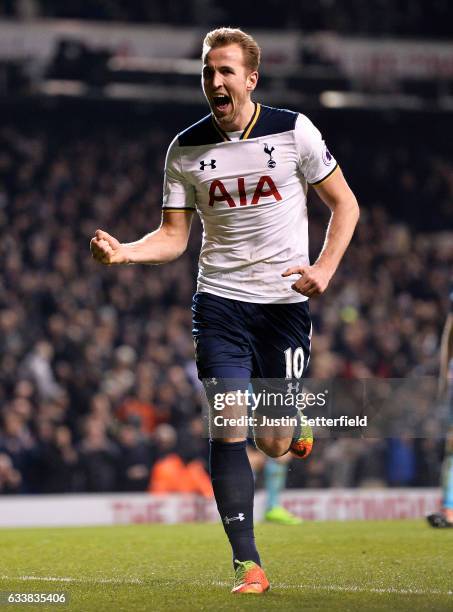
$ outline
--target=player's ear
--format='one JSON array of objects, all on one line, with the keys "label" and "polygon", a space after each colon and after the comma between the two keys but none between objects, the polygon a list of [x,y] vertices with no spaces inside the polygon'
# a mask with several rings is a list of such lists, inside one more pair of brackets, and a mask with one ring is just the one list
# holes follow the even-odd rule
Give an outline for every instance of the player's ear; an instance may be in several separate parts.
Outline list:
[{"label": "player's ear", "polygon": [[247,81],[246,85],[247,91],[251,92],[256,88],[258,81],[258,76],[259,76],[257,71],[252,71],[247,77]]}]

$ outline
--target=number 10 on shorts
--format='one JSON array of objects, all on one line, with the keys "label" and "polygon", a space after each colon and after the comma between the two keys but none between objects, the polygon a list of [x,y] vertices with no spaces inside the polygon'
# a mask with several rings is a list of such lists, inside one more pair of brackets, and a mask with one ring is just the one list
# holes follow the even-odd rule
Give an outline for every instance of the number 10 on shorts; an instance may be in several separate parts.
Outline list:
[{"label": "number 10 on shorts", "polygon": [[305,365],[305,358],[304,353],[302,347],[298,347],[294,350],[290,347],[284,351],[286,367],[286,379],[301,378],[303,374]]}]

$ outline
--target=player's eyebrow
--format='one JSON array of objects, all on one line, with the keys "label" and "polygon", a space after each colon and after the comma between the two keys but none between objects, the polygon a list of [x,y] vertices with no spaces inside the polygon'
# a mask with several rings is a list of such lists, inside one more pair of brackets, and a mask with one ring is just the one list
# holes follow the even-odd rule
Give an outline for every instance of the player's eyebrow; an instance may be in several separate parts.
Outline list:
[{"label": "player's eyebrow", "polygon": [[[208,75],[213,73],[214,72],[214,68],[213,67],[208,65],[204,65],[202,71],[203,75]],[[233,67],[228,65],[223,65],[225,66],[221,66],[217,69],[221,72],[230,72],[235,73],[235,71]]]}]

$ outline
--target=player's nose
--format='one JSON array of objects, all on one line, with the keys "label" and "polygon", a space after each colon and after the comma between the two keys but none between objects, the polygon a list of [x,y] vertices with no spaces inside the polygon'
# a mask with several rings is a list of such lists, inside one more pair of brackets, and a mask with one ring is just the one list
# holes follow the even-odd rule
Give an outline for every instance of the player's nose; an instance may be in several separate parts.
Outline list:
[{"label": "player's nose", "polygon": [[212,86],[214,90],[215,91],[219,89],[223,84],[223,79],[221,74],[217,71],[213,73],[212,80]]}]

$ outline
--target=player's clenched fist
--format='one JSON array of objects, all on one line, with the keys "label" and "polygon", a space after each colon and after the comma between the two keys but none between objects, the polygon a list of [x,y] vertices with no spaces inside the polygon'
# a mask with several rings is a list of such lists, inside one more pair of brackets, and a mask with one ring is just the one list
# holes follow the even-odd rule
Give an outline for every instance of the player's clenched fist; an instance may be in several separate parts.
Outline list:
[{"label": "player's clenched fist", "polygon": [[94,259],[99,262],[107,265],[128,263],[128,259],[125,247],[115,238],[106,232],[98,229],[95,234],[90,243],[90,249]]},{"label": "player's clenched fist", "polygon": [[307,297],[314,297],[323,293],[326,289],[332,275],[327,272],[324,268],[319,265],[314,264],[313,266],[298,266],[287,269],[282,275],[284,277],[299,274],[300,278],[292,284],[291,288],[295,291]]}]

